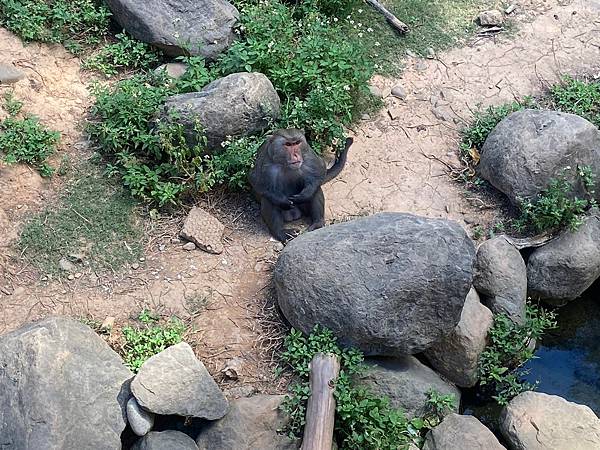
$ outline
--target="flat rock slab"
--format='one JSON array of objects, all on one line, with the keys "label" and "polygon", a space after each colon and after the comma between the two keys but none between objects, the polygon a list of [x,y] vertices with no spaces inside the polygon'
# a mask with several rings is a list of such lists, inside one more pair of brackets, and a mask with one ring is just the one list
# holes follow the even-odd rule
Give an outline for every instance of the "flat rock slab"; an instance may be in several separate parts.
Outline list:
[{"label": "flat rock slab", "polygon": [[474,417],[455,414],[450,414],[436,427],[427,434],[423,450],[507,450],[499,442],[493,433]]},{"label": "flat rock slab", "polygon": [[253,397],[236,399],[232,402],[230,412],[221,420],[213,422],[203,429],[196,441],[199,450],[256,450],[260,449],[271,450],[294,450],[299,448],[299,442],[277,432],[286,425],[288,418],[280,408],[284,395],[258,395]]},{"label": "flat rock slab", "polygon": [[158,432],[150,432],[138,441],[132,448],[132,450],[199,450],[192,438],[182,432],[171,430],[166,431]]},{"label": "flat rock slab", "polygon": [[129,396],[128,381],[133,375],[120,358],[101,338],[88,327],[75,320],[59,317],[53,317],[26,326],[0,337],[0,448],[13,450],[54,449],[121,449],[120,436],[126,425],[125,404]]},{"label": "flat rock slab", "polygon": [[369,358],[365,361],[367,368],[364,373],[355,378],[356,382],[366,387],[376,395],[389,398],[392,406],[403,410],[409,418],[416,417],[421,417],[429,413],[428,392],[433,390],[443,395],[453,395],[455,400],[456,412],[460,403],[461,393],[455,386],[445,381],[434,371],[412,356],[406,356],[395,358]]},{"label": "flat rock slab", "polygon": [[503,409],[500,419],[500,430],[512,450],[600,450],[600,420],[589,407],[570,402],[558,396],[534,392],[525,392],[516,397]]},{"label": "flat rock slab", "polygon": [[199,248],[209,253],[218,254],[222,253],[224,249],[222,242],[222,238],[225,227],[221,222],[209,213],[198,207],[193,207],[186,218],[183,228],[179,234],[182,238],[192,242]]},{"label": "flat rock slab", "polygon": [[227,413],[228,403],[221,391],[202,363],[196,357],[191,347],[186,343],[182,343],[172,346],[148,359],[141,367],[131,384],[131,389],[139,405],[147,410],[157,414],[188,416],[214,420],[221,418]]}]

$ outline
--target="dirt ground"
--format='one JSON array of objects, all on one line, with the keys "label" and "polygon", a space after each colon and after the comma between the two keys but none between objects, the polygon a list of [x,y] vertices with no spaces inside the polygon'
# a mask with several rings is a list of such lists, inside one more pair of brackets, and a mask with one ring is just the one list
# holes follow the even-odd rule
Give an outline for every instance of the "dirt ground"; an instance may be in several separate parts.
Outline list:
[{"label": "dirt ground", "polygon": [[[374,117],[362,121],[350,132],[356,137],[343,173],[325,187],[327,221],[332,222],[382,211],[396,211],[455,220],[471,231],[476,224],[487,228],[501,218],[500,201],[479,198],[448,178],[448,167],[461,167],[457,154],[460,131],[478,105],[493,105],[541,93],[547,84],[557,82],[562,74],[600,71],[600,0],[535,0],[516,2],[516,33],[491,37],[474,37],[467,45],[429,59],[407,58],[407,68],[399,79],[374,78],[373,84],[381,88],[403,85],[408,95],[404,101],[387,96],[384,108]],[[225,252],[220,255],[210,255],[199,250],[187,253],[177,241],[178,220],[151,226],[146,255],[139,265],[113,277],[99,277],[90,272],[75,280],[48,280],[19,260],[14,244],[24,219],[57,193],[61,181],[43,181],[36,172],[24,166],[0,167],[0,335],[27,322],[57,313],[101,320],[114,315],[118,328],[146,306],[166,315],[175,314],[189,322],[194,330],[186,337],[211,372],[217,375],[229,359],[240,357],[244,364],[238,382],[223,383],[228,387],[274,392],[282,385],[270,370],[272,330],[278,325],[273,315],[270,273],[277,254],[255,207],[244,206],[251,198],[245,196],[233,203],[219,194],[207,198],[203,203],[226,224]],[[0,27],[0,60],[18,65],[28,76],[14,86],[15,96],[25,104],[24,110],[38,115],[45,124],[62,133],[61,149],[56,160],[67,154],[76,159],[84,157],[87,145],[81,127],[90,99],[86,86],[90,76],[80,71],[80,62],[60,47],[34,44],[24,47],[18,39]]]}]

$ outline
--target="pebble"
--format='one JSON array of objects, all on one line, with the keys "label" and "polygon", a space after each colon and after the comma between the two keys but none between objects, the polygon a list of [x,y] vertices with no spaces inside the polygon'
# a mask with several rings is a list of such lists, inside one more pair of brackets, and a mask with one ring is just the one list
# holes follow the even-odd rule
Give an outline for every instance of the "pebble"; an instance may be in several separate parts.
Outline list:
[{"label": "pebble", "polygon": [[180,244],[182,241],[178,238],[173,238],[169,241],[173,244]]},{"label": "pebble", "polygon": [[144,262],[145,261],[145,257],[140,257],[139,260],[140,262]]},{"label": "pebble", "polygon": [[417,56],[414,52],[409,49],[406,50],[406,55],[410,57],[417,57]]},{"label": "pebble", "polygon": [[504,22],[504,18],[501,11],[497,10],[491,10],[480,13],[479,18],[480,25],[485,26],[501,26]]},{"label": "pebble", "polygon": [[59,262],[59,265],[60,269],[66,272],[73,272],[76,270],[76,266],[67,259],[65,258],[61,258]]},{"label": "pebble", "polygon": [[183,249],[187,251],[192,251],[196,249],[196,244],[192,242],[188,242],[182,246]]},{"label": "pebble", "polygon": [[273,250],[277,252],[281,252],[284,248],[284,244],[280,243],[282,242],[278,242],[273,245]]},{"label": "pebble", "polygon": [[368,114],[362,114],[361,116],[361,120],[370,120],[370,115]]},{"label": "pebble", "polygon": [[25,73],[15,68],[12,64],[0,63],[0,83],[5,84],[12,84],[24,78],[25,78]]},{"label": "pebble", "polygon": [[109,316],[108,315],[102,323],[100,327],[101,330],[107,330],[107,331],[112,329],[116,320],[115,317]]},{"label": "pebble", "polygon": [[400,99],[405,100],[407,97],[407,92],[402,86],[398,85],[394,86],[391,90],[391,95],[392,95]]},{"label": "pebble", "polygon": [[369,85],[369,90],[374,97],[382,98],[383,97],[382,92],[378,87]]},{"label": "pebble", "polygon": [[165,70],[167,74],[171,77],[175,79],[179,79],[184,75],[187,70],[187,65],[183,63],[167,63],[159,66],[155,69],[155,73],[159,73],[163,70]]},{"label": "pebble", "polygon": [[429,47],[427,50],[427,58],[431,59],[435,59],[436,56],[435,51],[433,48]]},{"label": "pebble", "polygon": [[132,269],[136,270],[141,266],[137,263],[133,263],[131,266]]},{"label": "pebble", "polygon": [[75,273],[74,277],[78,279],[82,276],[82,273],[78,272],[76,273]]},{"label": "pebble", "polygon": [[144,436],[151,430],[154,424],[155,415],[151,412],[144,410],[137,402],[133,396],[128,400],[126,408],[128,421],[134,433],[139,436]]},{"label": "pebble", "polygon": [[74,280],[74,278],[75,278],[73,274],[69,274],[67,278],[69,280]]},{"label": "pebble", "polygon": [[381,89],[381,96],[382,98],[386,98],[390,96],[391,92],[391,88],[386,86]]},{"label": "pebble", "polygon": [[419,60],[415,65],[415,70],[419,72],[422,72],[428,69],[428,65],[425,61]]},{"label": "pebble", "polygon": [[444,108],[437,107],[432,109],[432,111],[435,117],[440,120],[445,121],[452,121],[452,114],[448,109]]}]

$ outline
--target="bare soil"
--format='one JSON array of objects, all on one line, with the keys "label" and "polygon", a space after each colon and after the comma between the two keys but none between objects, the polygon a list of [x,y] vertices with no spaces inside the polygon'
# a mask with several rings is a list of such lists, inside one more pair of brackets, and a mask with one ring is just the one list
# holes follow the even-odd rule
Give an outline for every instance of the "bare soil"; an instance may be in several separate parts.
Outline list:
[{"label": "bare soil", "polygon": [[[383,211],[396,211],[455,220],[469,230],[478,225],[488,227],[503,217],[503,200],[498,196],[477,196],[449,178],[448,169],[462,167],[458,157],[459,132],[478,106],[494,105],[541,93],[548,84],[557,82],[564,73],[600,73],[600,0],[521,1],[514,15],[517,31],[512,34],[473,38],[466,46],[438,55],[433,59],[406,58],[407,68],[399,79],[374,78],[373,84],[381,88],[403,85],[408,94],[406,101],[387,96],[384,107],[375,117],[361,121],[351,133],[356,137],[345,169],[338,178],[324,187],[328,223]],[[138,267],[110,276],[85,272],[79,279],[47,279],[20,260],[14,244],[25,219],[57,194],[61,181],[46,181],[25,166],[0,167],[0,334],[54,313],[103,320],[108,316],[116,317],[116,331],[146,306],[166,315],[176,314],[191,325],[187,339],[214,375],[227,387],[273,392],[280,390],[283,380],[276,379],[271,369],[272,349],[282,325],[273,307],[271,272],[277,253],[251,197],[242,195],[229,198],[219,192],[203,199],[203,204],[226,224],[225,252],[215,256],[200,251],[186,252],[176,240],[181,220],[177,218],[159,223],[148,221],[148,243],[145,257]],[[80,70],[80,61],[58,46],[32,44],[25,46],[6,30],[0,28],[0,60],[17,64],[28,76],[14,85],[15,96],[24,102],[26,111],[38,115],[45,124],[63,134],[57,162],[65,153],[72,158],[85,158],[85,137],[80,128],[91,100],[86,85],[89,76]],[[226,382],[219,374],[229,359],[242,358],[243,368],[238,382]]]}]

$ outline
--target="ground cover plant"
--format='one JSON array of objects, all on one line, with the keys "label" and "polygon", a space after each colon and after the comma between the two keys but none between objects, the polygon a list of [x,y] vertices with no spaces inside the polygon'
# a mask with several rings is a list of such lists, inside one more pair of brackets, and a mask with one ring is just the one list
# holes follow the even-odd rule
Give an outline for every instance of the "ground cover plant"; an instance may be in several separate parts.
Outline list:
[{"label": "ground cover plant", "polygon": [[75,53],[80,52],[85,46],[96,45],[101,42],[108,30],[110,12],[104,2],[99,0],[0,0],[0,24],[8,29],[26,41],[37,41],[53,43],[61,43],[69,50]]},{"label": "ground cover plant", "polygon": [[60,133],[49,129],[40,123],[39,119],[35,116],[27,114],[23,115],[19,114],[23,105],[9,93],[5,97],[4,109],[8,112],[8,117],[0,121],[0,154],[6,163],[25,163],[39,170],[41,176],[51,176],[54,170],[47,162],[47,158],[54,153],[60,138]]},{"label": "ground cover plant", "polygon": [[555,313],[531,304],[527,304],[525,322],[521,325],[514,322],[504,313],[494,315],[494,323],[488,335],[490,342],[479,358],[479,385],[482,389],[483,393],[491,397],[501,405],[505,405],[513,398],[521,392],[535,389],[536,385],[523,381],[523,377],[528,373],[523,367],[525,363],[534,357],[534,349],[531,344],[542,337],[545,331],[556,327]]},{"label": "ground cover plant", "polygon": [[437,425],[446,413],[455,406],[454,396],[444,396],[432,390],[429,394],[429,404],[432,412],[425,417],[418,417],[408,420],[402,411],[392,407],[388,399],[376,396],[366,389],[355,384],[353,377],[365,370],[362,353],[355,349],[344,349],[339,346],[331,331],[317,326],[310,335],[306,336],[296,330],[292,330],[285,340],[281,357],[287,368],[291,369],[297,380],[289,387],[290,392],[283,404],[283,408],[290,415],[290,423],[285,431],[291,436],[300,436],[305,422],[306,404],[311,392],[308,383],[309,363],[316,353],[334,354],[339,357],[341,364],[340,374],[335,387],[336,406],[335,429],[336,441],[340,448],[368,450],[395,450],[408,447],[410,443],[422,443],[422,437],[427,430]]},{"label": "ground cover plant", "polygon": [[166,321],[161,321],[159,317],[148,310],[144,310],[138,315],[138,320],[142,325],[127,326],[122,329],[123,340],[124,340],[121,351],[125,364],[136,374],[144,362],[152,356],[164,350],[168,347],[181,342],[186,329],[185,325],[178,318],[171,318]]},{"label": "ground cover plant", "polygon": [[99,271],[116,270],[127,263],[138,260],[142,255],[142,230],[134,215],[135,202],[123,189],[108,182],[90,163],[77,168],[77,178],[69,181],[57,202],[49,205],[26,223],[20,237],[19,246],[25,258],[45,273],[50,274],[62,273],[59,263],[62,258],[70,259],[72,254],[81,254],[91,269]]}]

